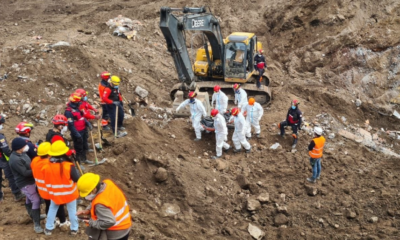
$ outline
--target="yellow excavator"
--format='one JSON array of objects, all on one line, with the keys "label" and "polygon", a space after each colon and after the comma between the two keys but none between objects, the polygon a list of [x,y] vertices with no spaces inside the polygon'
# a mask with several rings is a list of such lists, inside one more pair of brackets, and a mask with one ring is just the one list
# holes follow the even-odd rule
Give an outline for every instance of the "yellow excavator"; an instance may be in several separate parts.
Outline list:
[{"label": "yellow excavator", "polygon": [[[230,101],[234,99],[234,92],[232,87],[234,83],[240,83],[242,88],[247,91],[248,97],[254,97],[256,101],[262,104],[268,103],[271,99],[271,93],[268,87],[270,82],[267,72],[264,72],[262,76],[259,76],[259,71],[255,68],[254,58],[258,51],[262,49],[262,43],[257,41],[257,37],[254,33],[236,32],[230,34],[227,38],[223,39],[218,19],[204,7],[194,8],[190,7],[176,8],[162,7],[160,11],[160,28],[166,40],[168,50],[173,58],[178,75],[178,77],[181,82],[173,86],[170,94],[171,98],[174,102],[173,106],[174,110],[186,98],[188,91],[195,91],[198,95],[198,99],[202,101],[208,114],[210,113],[210,97],[213,93],[213,89],[215,85],[219,85],[221,89],[228,97]],[[202,36],[203,42],[203,46],[197,50],[196,57],[193,65],[188,51],[185,31],[194,31],[199,32]],[[189,108],[180,110],[175,116],[189,116]],[[256,81],[261,81],[261,89],[256,86]],[[180,15],[174,15],[173,12],[178,12]]]}]

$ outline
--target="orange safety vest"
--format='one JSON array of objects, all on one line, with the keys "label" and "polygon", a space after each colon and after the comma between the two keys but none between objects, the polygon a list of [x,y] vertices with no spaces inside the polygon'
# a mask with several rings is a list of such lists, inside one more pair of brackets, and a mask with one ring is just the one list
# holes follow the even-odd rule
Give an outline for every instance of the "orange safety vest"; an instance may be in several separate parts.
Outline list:
[{"label": "orange safety vest", "polygon": [[315,144],[314,148],[310,151],[309,152],[310,157],[313,158],[321,158],[323,155],[323,149],[326,139],[322,136],[319,137],[313,139],[313,140]]},{"label": "orange safety vest", "polygon": [[79,197],[79,195],[76,183],[72,181],[70,174],[72,163],[65,161],[61,163],[57,162],[55,163],[51,162],[46,166],[43,169],[45,179],[46,187],[48,191],[49,197],[52,201],[58,205],[66,204],[75,200]]},{"label": "orange safety vest", "polygon": [[92,201],[91,210],[91,217],[93,220],[97,220],[97,216],[95,214],[95,205],[100,204],[104,205],[111,210],[116,220],[115,225],[106,230],[123,230],[131,228],[131,219],[129,207],[125,196],[118,186],[116,186],[114,182],[106,178],[103,182],[106,186],[103,192],[99,193]]},{"label": "orange safety vest", "polygon": [[31,165],[32,172],[36,183],[36,184],[39,194],[43,199],[50,199],[47,188],[46,187],[44,177],[42,170],[42,168],[48,164],[50,159],[46,158],[42,158],[41,156],[37,156],[32,160]]}]

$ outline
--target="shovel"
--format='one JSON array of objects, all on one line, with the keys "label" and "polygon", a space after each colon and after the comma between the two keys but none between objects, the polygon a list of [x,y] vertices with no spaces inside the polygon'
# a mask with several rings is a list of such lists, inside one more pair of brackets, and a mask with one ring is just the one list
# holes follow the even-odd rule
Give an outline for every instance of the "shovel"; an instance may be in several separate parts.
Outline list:
[{"label": "shovel", "polygon": [[75,165],[77,166],[79,171],[82,177],[83,173],[83,172],[80,166],[80,165],[76,160],[75,156],[73,156],[73,160]]},{"label": "shovel", "polygon": [[130,112],[132,116],[136,116],[135,111],[131,104],[131,103],[128,102],[125,97],[121,95],[124,101],[128,106],[130,110]]},{"label": "shovel", "polygon": [[107,160],[104,158],[100,161],[98,161],[97,154],[97,152],[93,137],[92,133],[90,130],[91,140],[92,138],[92,143],[94,151],[95,157],[95,164],[88,165],[91,166],[96,166],[102,164]]}]

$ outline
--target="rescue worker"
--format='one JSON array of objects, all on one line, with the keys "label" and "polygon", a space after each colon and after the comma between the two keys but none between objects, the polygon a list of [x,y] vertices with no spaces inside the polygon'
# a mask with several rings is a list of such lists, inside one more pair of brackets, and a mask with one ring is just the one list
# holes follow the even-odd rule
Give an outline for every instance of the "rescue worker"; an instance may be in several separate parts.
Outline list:
[{"label": "rescue worker", "polygon": [[215,101],[215,106],[214,108],[218,110],[220,114],[222,114],[226,113],[228,105],[228,98],[225,93],[221,91],[221,87],[219,85],[215,85],[217,86],[214,86],[214,92],[212,98],[211,107],[213,107]]},{"label": "rescue worker", "polygon": [[213,156],[212,159],[216,159],[221,157],[222,155],[222,147],[226,153],[231,148],[229,144],[227,143],[227,139],[228,131],[225,118],[221,115],[217,109],[214,109],[211,111],[211,115],[214,121],[215,134],[216,140],[216,156]]},{"label": "rescue worker", "polygon": [[[98,89],[101,102],[102,112],[102,119],[107,120],[109,120],[110,117],[109,116],[108,109],[106,104],[103,100],[102,98],[104,94],[104,90],[109,86],[109,82],[111,75],[109,72],[105,71],[101,73],[101,81],[99,84]],[[105,130],[110,130],[110,127],[108,126],[102,128]]]},{"label": "rescue worker", "polygon": [[285,129],[286,125],[291,127],[293,132],[292,136],[294,140],[293,139],[293,143],[292,148],[295,148],[297,144],[298,138],[298,133],[297,135],[298,130],[301,130],[302,117],[302,113],[298,107],[299,103],[300,104],[298,100],[293,100],[291,106],[288,111],[287,115],[286,120],[278,124],[278,126],[280,129],[280,134],[283,138],[285,135]]},{"label": "rescue worker", "polygon": [[247,124],[246,138],[250,139],[251,137],[251,127],[254,127],[255,133],[258,139],[259,138],[260,138],[261,129],[259,123],[263,115],[264,111],[262,107],[259,103],[255,102],[255,98],[251,98],[248,100],[248,104],[245,105],[243,109],[244,112],[247,112],[246,119]]},{"label": "rescue worker", "polygon": [[34,231],[37,233],[42,233],[43,231],[40,224],[40,203],[41,201],[39,195],[36,190],[35,180],[32,173],[31,164],[31,160],[27,153],[30,149],[26,140],[22,138],[18,137],[12,140],[12,154],[11,152],[9,163],[15,179],[15,181],[18,187],[26,196],[26,201],[25,206],[29,216],[31,217],[34,223]]},{"label": "rescue worker", "polygon": [[34,126],[33,125],[32,123],[22,122],[18,124],[15,129],[16,133],[23,139],[25,140],[29,148],[29,149],[26,154],[30,157],[31,160],[35,157],[37,156],[37,149],[36,145],[32,143],[30,139],[31,131],[32,131]]},{"label": "rescue worker", "polygon": [[77,184],[80,195],[92,203],[84,210],[76,212],[78,216],[83,215],[90,215],[90,220],[83,220],[88,226],[86,232],[91,240],[92,239],[128,240],[131,226],[132,225],[129,206],[126,197],[122,191],[112,180],[108,179],[101,181],[99,175],[92,173],[85,173],[79,180]]},{"label": "rescue worker", "polygon": [[[83,114],[80,110],[81,100],[82,96],[76,93],[70,94],[69,102],[67,103],[67,107],[64,114],[67,118],[68,122],[68,128],[70,131],[76,153],[76,157],[79,164],[83,163],[88,164],[94,163],[91,161],[87,160],[86,155],[88,148],[88,135],[87,126],[91,131],[92,125],[84,118]],[[82,166],[83,170],[85,168]]]},{"label": "rescue worker", "polygon": [[239,108],[233,108],[231,112],[231,118],[229,122],[235,121],[234,122],[235,129],[232,136],[232,140],[235,148],[234,153],[242,152],[241,151],[243,146],[248,154],[251,150],[251,146],[246,139],[245,135],[246,133],[247,124],[245,119]]},{"label": "rescue worker", "polygon": [[[119,89],[120,79],[119,77],[115,76],[111,76],[111,78],[108,86],[104,89],[104,93],[102,99],[107,105],[108,114],[109,114],[111,122],[111,129],[115,135],[115,131],[117,131],[117,137],[122,137],[126,135],[127,134],[119,131],[121,131],[125,130],[125,127],[123,127],[124,116],[123,103],[122,97]],[[115,129],[115,125],[117,110],[118,107],[118,116],[117,129]]]},{"label": "rescue worker", "polygon": [[[14,201],[18,201],[22,200],[25,196],[26,195],[22,194],[15,181],[14,176],[11,169],[9,165],[9,158],[11,154],[11,151],[7,142],[6,138],[3,133],[0,133],[0,202],[4,199],[4,194],[2,190],[2,179],[3,181],[2,173],[4,170],[4,175],[8,180],[9,186],[14,196]],[[5,123],[5,119],[3,115],[0,115],[0,130],[2,130]]]},{"label": "rescue worker", "polygon": [[204,128],[200,125],[202,115],[204,117],[208,116],[203,105],[201,101],[196,98],[198,94],[192,91],[188,93],[188,98],[190,98],[184,101],[177,107],[176,112],[179,112],[179,110],[189,104],[190,108],[191,117],[192,125],[194,129],[196,137],[193,141],[197,141],[201,140],[201,131],[204,131]]},{"label": "rescue worker", "polygon": [[322,136],[323,130],[319,127],[315,127],[314,130],[314,137],[312,141],[310,143],[308,147],[310,159],[310,163],[312,167],[312,171],[313,173],[312,177],[306,179],[310,182],[314,184],[318,178],[318,180],[320,179],[321,169],[321,158],[323,155],[323,150],[326,139]]},{"label": "rescue worker", "polygon": [[[50,203],[50,199],[47,187],[45,182],[43,173],[41,169],[49,163],[49,158],[51,157],[47,154],[50,150],[51,146],[51,142],[42,142],[38,147],[37,152],[37,156],[32,160],[31,165],[32,172],[37,188],[39,195],[44,199],[46,207],[46,215],[49,211]],[[69,226],[69,221],[67,221],[65,216],[64,205],[62,205],[57,212],[57,216],[59,219],[59,226],[61,227],[65,226]]]},{"label": "rescue worker", "polygon": [[52,144],[50,151],[47,154],[51,156],[48,164],[42,168],[42,171],[51,202],[48,213],[45,230],[44,231],[46,235],[52,235],[52,231],[55,227],[55,217],[60,205],[66,204],[69,218],[71,225],[70,224],[71,235],[76,235],[79,227],[76,211],[77,204],[76,200],[79,196],[76,183],[80,176],[74,165],[68,156],[66,155],[69,151],[69,149],[63,141],[57,141]]},{"label": "rescue worker", "polygon": [[63,115],[62,115],[58,114],[60,115],[55,115],[52,120],[53,125],[54,125],[53,129],[50,129],[47,134],[46,137],[46,142],[52,142],[55,140],[53,140],[55,136],[59,136],[66,142],[64,138],[63,137],[68,130],[68,119]]},{"label": "rescue worker", "polygon": [[[88,92],[83,89],[78,89],[74,92],[82,96],[82,99],[81,97],[82,102],[79,109],[83,114],[86,119],[89,120],[99,119],[102,117],[97,113],[99,113],[97,109],[95,108],[89,103],[86,101],[88,100],[87,93]],[[96,113],[96,115],[91,114],[90,110]]]},{"label": "rescue worker", "polygon": [[241,88],[240,84],[236,83],[233,86],[233,87],[235,94],[235,99],[234,103],[237,104],[238,108],[241,109],[247,102],[247,95],[246,91]]},{"label": "rescue worker", "polygon": [[263,56],[264,52],[262,49],[257,52],[259,53],[255,55],[254,59],[254,63],[255,71],[256,69],[259,73],[259,77],[260,77],[256,83],[257,87],[260,88],[261,88],[261,85],[262,77],[265,71],[265,68],[267,68],[265,57]]}]

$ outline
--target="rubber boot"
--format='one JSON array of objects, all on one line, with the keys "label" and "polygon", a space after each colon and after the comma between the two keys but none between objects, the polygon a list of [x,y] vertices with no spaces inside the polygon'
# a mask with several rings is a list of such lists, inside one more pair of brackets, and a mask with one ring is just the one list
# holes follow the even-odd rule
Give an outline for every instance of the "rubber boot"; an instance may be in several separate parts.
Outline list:
[{"label": "rubber boot", "polygon": [[26,209],[28,214],[30,217],[31,219],[32,217],[32,204],[25,204]]},{"label": "rubber boot", "polygon": [[37,233],[42,233],[43,231],[43,230],[40,224],[40,209],[35,209],[31,211],[32,214],[32,218],[34,222],[34,231]]},{"label": "rubber boot", "polygon": [[292,148],[295,149],[297,144],[298,139],[297,134],[292,134],[293,138],[294,138]]}]

